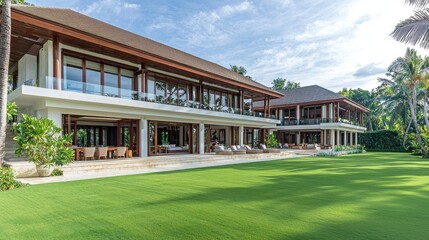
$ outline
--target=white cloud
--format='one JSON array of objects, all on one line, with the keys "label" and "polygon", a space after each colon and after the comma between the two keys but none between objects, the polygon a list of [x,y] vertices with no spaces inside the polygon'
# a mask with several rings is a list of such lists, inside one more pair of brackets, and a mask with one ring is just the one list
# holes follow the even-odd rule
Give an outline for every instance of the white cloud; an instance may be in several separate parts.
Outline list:
[{"label": "white cloud", "polygon": [[130,9],[137,9],[141,6],[139,4],[133,3],[125,2],[121,0],[99,0],[94,2],[81,11],[83,13],[87,15],[90,15],[98,13],[110,13],[112,12],[116,14],[124,13],[124,11],[126,11]]},{"label": "white cloud", "polygon": [[255,8],[252,2],[246,0],[236,5],[226,5],[218,9],[210,11],[201,11],[186,19],[184,25],[186,33],[187,41],[189,44],[197,46],[203,46],[209,43],[216,45],[222,45],[229,41],[230,37],[230,31],[227,30],[223,24],[224,22],[238,14],[251,11]]}]

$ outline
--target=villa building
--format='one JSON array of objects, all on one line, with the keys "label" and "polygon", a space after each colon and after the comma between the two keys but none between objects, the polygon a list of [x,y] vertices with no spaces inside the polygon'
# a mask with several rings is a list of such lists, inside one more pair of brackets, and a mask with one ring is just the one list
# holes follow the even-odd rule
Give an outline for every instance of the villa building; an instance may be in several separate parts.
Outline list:
[{"label": "villa building", "polygon": [[12,32],[10,73],[13,77],[13,90],[8,96],[8,100],[17,103],[20,112],[38,117],[50,118],[65,133],[73,135],[73,147],[95,147],[100,146],[127,147],[132,156],[148,156],[168,154],[203,154],[212,151],[215,144],[234,145],[250,144],[257,147],[269,130],[276,130],[281,143],[319,142],[326,145],[356,143],[352,135],[365,130],[363,126],[363,114],[367,109],[337,94],[316,86],[305,87],[288,91],[279,92],[216,64],[116,27],[68,9],[27,6],[12,6]]},{"label": "villa building", "polygon": [[358,133],[366,131],[364,124],[364,113],[369,112],[369,110],[357,103],[350,100],[339,94],[316,85],[287,90],[280,90],[285,96],[269,101],[259,101],[253,103],[253,110],[263,112],[276,116],[281,122],[271,130],[276,131],[277,137],[282,144],[288,143],[291,146],[297,146],[301,144],[318,144],[326,148],[330,146],[341,145],[353,145],[358,144]]},{"label": "villa building", "polygon": [[10,68],[10,73],[13,77],[13,90],[7,99],[18,104],[20,112],[53,120],[65,132],[73,135],[73,145],[84,147],[109,146],[127,146],[134,156],[147,156],[178,153],[201,154],[212,151],[214,143],[229,145],[249,143],[256,143],[259,135],[244,136],[245,132],[256,132],[262,129],[274,127],[281,122],[267,114],[255,112],[251,109],[252,101],[276,99],[283,96],[283,94],[213,63],[89,17],[68,9],[27,6],[12,6],[12,34]]}]

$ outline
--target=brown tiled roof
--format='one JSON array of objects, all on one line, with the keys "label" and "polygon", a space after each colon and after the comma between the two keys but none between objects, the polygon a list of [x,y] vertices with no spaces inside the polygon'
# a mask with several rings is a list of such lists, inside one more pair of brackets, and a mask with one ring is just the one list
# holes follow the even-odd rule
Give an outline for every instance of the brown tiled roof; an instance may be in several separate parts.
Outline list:
[{"label": "brown tiled roof", "polygon": [[[367,109],[366,108],[341,95],[337,93],[324,88],[317,85],[310,85],[312,86],[307,86],[294,89],[282,90],[279,91],[285,95],[280,98],[270,100],[270,105],[273,106],[301,104],[316,102],[328,101],[337,100],[347,99],[348,101],[353,103],[363,109]],[[264,107],[264,101],[258,101],[260,102],[255,102],[253,106],[256,108]]]},{"label": "brown tiled roof", "polygon": [[125,30],[95,19],[69,9],[60,8],[38,7],[32,6],[14,5],[12,8],[17,11],[69,28],[82,32],[86,34],[109,40],[128,47],[184,65],[213,74],[221,76],[234,81],[243,83],[247,85],[254,86],[278,95],[279,93],[264,85],[231,71],[226,68],[214,63],[192,55],[152,40]]}]

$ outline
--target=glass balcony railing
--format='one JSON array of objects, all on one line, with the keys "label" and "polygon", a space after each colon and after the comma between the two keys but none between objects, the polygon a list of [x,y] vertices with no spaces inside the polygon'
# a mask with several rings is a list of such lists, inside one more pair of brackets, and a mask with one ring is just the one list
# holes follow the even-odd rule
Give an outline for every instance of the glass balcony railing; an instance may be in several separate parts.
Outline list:
[{"label": "glass balcony railing", "polygon": [[[140,101],[157,103],[197,109],[243,115],[265,118],[263,113],[246,110],[242,111],[242,109],[219,105],[212,105],[182,98],[177,98],[176,96],[166,97],[167,96],[140,92],[128,89],[120,88],[112,86],[96,84],[88,82],[84,82],[65,79],[61,79],[60,83],[62,91],[74,92],[118,98]],[[57,89],[57,79],[52,77],[47,77],[46,79],[45,88],[52,89]],[[24,85],[36,86],[35,81],[25,81]],[[276,119],[275,115],[270,116],[266,116],[272,119]]]},{"label": "glass balcony railing", "polygon": [[313,119],[300,119],[299,121],[294,119],[295,120],[284,120],[277,126],[284,126],[303,125],[317,125],[323,123],[344,123],[357,126],[362,126],[360,122],[356,122],[349,120],[341,118],[340,119],[326,118],[317,118]]}]

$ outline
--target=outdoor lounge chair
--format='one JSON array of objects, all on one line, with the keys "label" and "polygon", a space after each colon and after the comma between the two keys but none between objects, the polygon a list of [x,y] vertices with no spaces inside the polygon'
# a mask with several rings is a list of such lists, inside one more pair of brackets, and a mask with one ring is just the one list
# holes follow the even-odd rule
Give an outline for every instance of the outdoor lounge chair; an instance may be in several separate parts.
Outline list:
[{"label": "outdoor lounge chair", "polygon": [[246,154],[246,150],[242,150],[239,146],[232,145],[231,147],[233,154]]},{"label": "outdoor lounge chair", "polygon": [[244,146],[246,150],[246,153],[249,154],[262,154],[263,152],[263,150],[257,149],[253,149],[249,147],[251,146],[245,145]]},{"label": "outdoor lounge chair", "polygon": [[265,144],[260,144],[261,148],[263,151],[263,153],[280,153],[280,150],[276,149],[268,149]]},{"label": "outdoor lounge chair", "polygon": [[233,155],[233,152],[229,149],[225,149],[225,147],[223,146],[215,146],[215,151],[217,155]]}]

